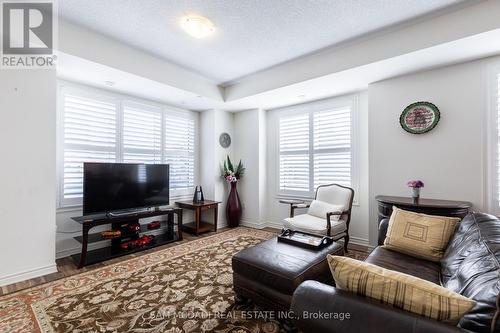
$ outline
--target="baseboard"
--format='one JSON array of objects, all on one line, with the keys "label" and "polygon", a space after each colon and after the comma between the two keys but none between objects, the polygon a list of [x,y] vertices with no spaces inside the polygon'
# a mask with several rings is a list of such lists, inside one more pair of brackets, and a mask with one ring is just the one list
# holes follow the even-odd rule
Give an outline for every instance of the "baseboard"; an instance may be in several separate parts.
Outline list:
[{"label": "baseboard", "polygon": [[283,224],[282,222],[272,221],[267,221],[266,223],[267,227],[276,229],[280,230],[283,229]]},{"label": "baseboard", "polygon": [[43,267],[33,269],[26,271],[5,276],[0,278],[0,286],[10,285],[11,284],[31,279],[50,274],[57,272],[57,267],[55,263],[54,264]]},{"label": "baseboard", "polygon": [[262,229],[266,227],[266,222],[253,221],[251,220],[245,219],[241,219],[240,224],[242,226],[258,229]]},{"label": "baseboard", "polygon": [[218,221],[217,228],[218,230],[224,228],[228,226],[228,225],[226,221],[220,221],[219,223]]},{"label": "baseboard", "polygon": [[349,243],[350,243],[363,246],[365,247],[369,247],[370,245],[368,240],[363,238],[356,237],[350,236],[350,238]]},{"label": "baseboard", "polygon": [[[77,247],[66,249],[61,250],[57,252],[56,253],[56,259],[60,259],[63,258],[68,257],[75,254],[81,253],[81,246],[77,246]],[[108,246],[110,245],[106,243],[91,243],[89,244],[88,245],[88,251],[94,250],[97,249]]]}]

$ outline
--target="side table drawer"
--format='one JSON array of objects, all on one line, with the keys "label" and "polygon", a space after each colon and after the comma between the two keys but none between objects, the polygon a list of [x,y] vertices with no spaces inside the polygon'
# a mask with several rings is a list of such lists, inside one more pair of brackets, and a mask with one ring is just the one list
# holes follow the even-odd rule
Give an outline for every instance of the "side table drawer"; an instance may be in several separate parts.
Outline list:
[{"label": "side table drawer", "polygon": [[211,205],[204,206],[200,209],[202,210],[207,210],[215,208],[217,205],[218,204],[209,204]]}]

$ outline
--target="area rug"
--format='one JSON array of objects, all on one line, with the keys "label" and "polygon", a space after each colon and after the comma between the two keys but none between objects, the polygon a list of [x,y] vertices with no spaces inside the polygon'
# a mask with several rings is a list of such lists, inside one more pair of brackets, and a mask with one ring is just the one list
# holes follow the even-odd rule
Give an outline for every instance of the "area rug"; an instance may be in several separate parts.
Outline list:
[{"label": "area rug", "polygon": [[280,332],[279,322],[263,318],[244,318],[243,313],[259,310],[252,304],[235,305],[232,284],[231,257],[239,251],[273,237],[275,233],[241,227],[130,259],[1,297],[0,302],[0,333],[57,332],[77,333],[90,332],[135,332],[139,333],[182,332],[208,332],[267,333]]},{"label": "area rug", "polygon": [[273,237],[274,233],[248,228],[238,228],[181,244],[155,252],[5,296],[0,299],[0,332],[69,332],[73,333],[88,332],[138,332],[142,333],[183,332],[279,332],[278,322],[259,320],[243,320],[238,314],[239,309],[234,304],[231,263],[232,256],[239,251]]}]

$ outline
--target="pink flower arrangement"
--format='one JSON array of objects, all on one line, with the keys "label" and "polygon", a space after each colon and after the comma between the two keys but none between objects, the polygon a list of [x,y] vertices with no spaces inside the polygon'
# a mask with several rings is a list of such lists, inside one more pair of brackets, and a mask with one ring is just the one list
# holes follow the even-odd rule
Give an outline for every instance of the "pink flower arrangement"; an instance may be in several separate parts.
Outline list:
[{"label": "pink flower arrangement", "polygon": [[229,175],[225,177],[225,180],[229,183],[237,182],[238,180],[235,176],[231,175]]},{"label": "pink flower arrangement", "polygon": [[245,168],[240,160],[238,164],[235,169],[228,155],[227,158],[223,163],[223,166],[221,172],[221,177],[229,183],[233,183],[238,182],[239,178],[240,180],[243,176],[245,172]]},{"label": "pink flower arrangement", "polygon": [[411,188],[420,188],[424,187],[424,183],[420,180],[411,180],[407,182],[407,186]]}]

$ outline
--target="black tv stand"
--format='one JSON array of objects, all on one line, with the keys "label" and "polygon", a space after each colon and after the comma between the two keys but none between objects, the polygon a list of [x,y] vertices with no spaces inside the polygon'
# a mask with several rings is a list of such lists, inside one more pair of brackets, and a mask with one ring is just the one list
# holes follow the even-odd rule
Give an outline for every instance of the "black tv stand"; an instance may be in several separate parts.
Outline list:
[{"label": "black tv stand", "polygon": [[106,215],[109,218],[113,218],[127,216],[131,215],[136,216],[137,214],[141,214],[146,212],[150,212],[152,210],[149,208],[145,208],[141,209],[133,210],[117,211],[107,212]]},{"label": "black tv stand", "polygon": [[[75,217],[71,218],[82,226],[82,235],[73,238],[82,244],[82,249],[81,253],[72,256],[73,260],[77,263],[79,268],[99,262],[163,245],[177,241],[182,240],[182,208],[166,208],[164,209],[152,209],[136,211],[122,212],[116,215],[112,215],[107,213]],[[110,241],[110,239],[103,238],[99,232],[95,233],[88,233],[92,228],[97,226],[110,224],[112,230],[120,230],[123,225],[137,223],[140,219],[167,215],[166,227],[164,224],[162,229],[156,229],[156,231],[163,230],[162,234],[156,235],[152,243],[144,246],[125,250],[120,247],[122,241],[136,237],[137,234],[125,234],[111,239],[111,245],[106,247],[88,251],[88,244],[97,242]],[[148,230],[146,225],[142,225],[139,234],[150,234],[155,232],[155,230]],[[174,232],[174,216],[177,216],[177,232]]]}]

